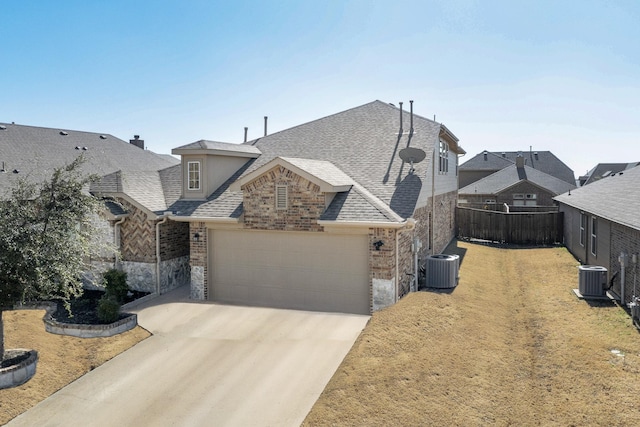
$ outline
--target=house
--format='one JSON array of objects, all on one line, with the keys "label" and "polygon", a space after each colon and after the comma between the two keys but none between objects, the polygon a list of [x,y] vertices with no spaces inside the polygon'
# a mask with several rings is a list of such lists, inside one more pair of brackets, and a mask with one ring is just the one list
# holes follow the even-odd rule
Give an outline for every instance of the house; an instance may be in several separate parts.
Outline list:
[{"label": "house", "polygon": [[503,210],[504,205],[521,210],[534,210],[538,207],[550,207],[554,205],[553,197],[577,188],[576,186],[532,167],[525,165],[525,158],[521,156],[515,159],[515,163],[476,181],[459,190],[459,207],[472,207],[496,210]]},{"label": "house", "polygon": [[[400,297],[416,287],[415,279],[428,254],[441,252],[454,236],[458,155],[465,154],[454,134],[442,124],[413,114],[413,103],[409,111],[380,101],[370,103],[241,144],[235,144],[203,140],[176,148],[171,153],[181,156],[182,184],[180,199],[169,207],[171,221],[188,223],[190,238],[191,295],[193,299],[297,309],[367,314],[394,303]],[[418,150],[404,151],[405,162],[399,155],[407,146]]]},{"label": "house", "polygon": [[619,173],[636,166],[640,165],[640,162],[634,162],[630,163],[600,163],[597,165],[583,176],[580,176],[578,181],[580,186],[586,185],[607,177],[613,174]]},{"label": "house", "polygon": [[[128,272],[128,284],[133,289],[151,292],[162,292],[186,283],[189,279],[189,264],[188,224],[169,222],[163,216],[166,210],[180,195],[180,164],[177,158],[166,155],[160,155],[144,149],[144,141],[137,136],[128,143],[108,134],[0,123],[0,191],[3,198],[17,179],[21,178],[36,183],[42,182],[50,177],[54,169],[70,163],[81,154],[86,159],[82,170],[97,175],[102,178],[90,187],[93,194],[105,197],[105,210],[96,223],[103,241],[113,243],[120,248],[120,258],[108,253],[91,262],[100,270],[116,267]],[[89,274],[84,284],[88,287],[94,287]]]},{"label": "house", "polygon": [[[622,297],[624,303],[630,302],[632,297],[640,293],[640,286],[636,289],[639,270],[638,261],[640,250],[640,183],[640,165],[606,177],[567,193],[555,197],[561,212],[564,212],[564,224],[565,244],[569,251],[583,264],[598,265],[607,268],[610,284],[613,280],[613,291]],[[620,286],[624,278],[624,287]]]},{"label": "house", "polygon": [[516,151],[490,152],[485,150],[460,165],[460,169],[459,173],[460,177],[459,182],[460,188],[464,188],[477,181],[503,169],[511,166],[515,164],[518,157],[524,158],[525,165],[566,182],[572,185],[576,183],[573,171],[549,151]]}]

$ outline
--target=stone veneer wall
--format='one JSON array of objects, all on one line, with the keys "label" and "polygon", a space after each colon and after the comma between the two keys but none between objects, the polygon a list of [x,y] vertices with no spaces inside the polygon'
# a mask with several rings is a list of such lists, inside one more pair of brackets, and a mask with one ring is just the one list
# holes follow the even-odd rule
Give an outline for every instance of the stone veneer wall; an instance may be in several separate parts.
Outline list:
[{"label": "stone veneer wall", "polygon": [[187,254],[186,256],[178,257],[160,261],[160,293],[165,293],[179,287],[190,283],[190,269],[189,264],[190,258]]},{"label": "stone veneer wall", "polygon": [[[252,229],[297,231],[323,231],[323,227],[316,223],[325,209],[325,197],[319,186],[281,166],[277,166],[243,187],[243,207],[244,227]],[[275,206],[275,193],[276,185],[287,185],[288,208],[284,210],[277,210]]]},{"label": "stone veneer wall", "polygon": [[[207,277],[207,229],[204,222],[190,222],[189,227],[190,259],[189,263],[190,267],[190,298],[197,300],[208,300]],[[197,232],[199,236],[197,243],[194,237]]]},{"label": "stone veneer wall", "polygon": [[[635,286],[636,296],[640,296],[640,230],[630,228],[617,223],[611,223],[611,233],[610,270],[619,271],[621,268],[618,258],[623,251],[628,255],[627,262],[625,269],[625,305],[631,301],[634,294],[634,280],[636,281]],[[616,279],[614,287],[614,291],[621,295],[621,275],[619,274]],[[637,262],[635,265],[632,261],[632,254],[637,254]],[[598,239],[606,238],[604,236],[599,236]],[[613,271],[609,271],[610,278]]]}]

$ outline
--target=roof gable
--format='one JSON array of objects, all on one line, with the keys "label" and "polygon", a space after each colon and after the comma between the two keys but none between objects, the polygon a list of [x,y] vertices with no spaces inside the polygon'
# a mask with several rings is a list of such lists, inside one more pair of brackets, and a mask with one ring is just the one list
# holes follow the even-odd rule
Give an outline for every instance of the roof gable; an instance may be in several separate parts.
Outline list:
[{"label": "roof gable", "polygon": [[349,190],[354,183],[352,179],[331,163],[327,161],[307,159],[277,157],[271,161],[243,176],[231,186],[231,191],[237,191],[243,186],[249,183],[278,166],[288,169],[320,187],[320,192],[328,192],[335,193]]},{"label": "roof gable", "polygon": [[527,166],[523,168],[517,168],[516,165],[511,165],[471,184],[459,190],[459,195],[468,194],[497,194],[523,181],[527,181],[556,195],[576,188],[576,186],[568,183],[545,173]]}]

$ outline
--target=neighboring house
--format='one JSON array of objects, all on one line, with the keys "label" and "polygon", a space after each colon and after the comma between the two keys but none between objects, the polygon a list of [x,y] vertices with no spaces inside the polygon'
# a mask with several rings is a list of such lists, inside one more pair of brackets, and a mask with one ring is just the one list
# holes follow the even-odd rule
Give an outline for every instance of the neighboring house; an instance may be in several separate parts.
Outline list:
[{"label": "neighboring house", "polygon": [[634,167],[640,165],[640,162],[634,162],[630,163],[600,163],[597,165],[583,176],[580,176],[578,181],[580,186],[590,184],[599,180]]},{"label": "neighboring house", "polygon": [[633,294],[640,291],[640,283],[638,283],[640,243],[640,165],[620,172],[556,197],[561,212],[564,212],[564,223],[565,245],[574,256],[583,264],[604,266],[608,269],[609,280],[615,277],[613,291],[622,295],[621,281],[623,269],[619,258],[621,253],[626,254],[624,273],[625,278],[624,303],[630,302]]},{"label": "neighboring house", "polygon": [[[144,149],[144,141],[136,137],[128,143],[108,134],[104,134],[2,123],[0,127],[0,197],[5,197],[11,186],[20,178],[36,183],[49,179],[54,169],[69,163],[82,154],[86,160],[82,170],[100,176],[101,180],[92,185],[91,190],[94,194],[106,197],[104,215],[96,219],[101,239],[113,243],[120,248],[121,258],[116,260],[113,254],[104,254],[93,263],[103,270],[114,266],[128,272],[128,282],[131,288],[150,292],[165,291],[189,282],[189,259],[188,226],[181,223],[168,222],[163,217],[165,209],[180,196],[180,165],[178,159],[165,155],[159,155]],[[86,285],[91,288],[91,283],[87,280]]]},{"label": "neighboring house", "polygon": [[[190,229],[191,298],[229,303],[366,314],[389,305],[415,287],[414,277],[428,254],[441,252],[454,236],[458,155],[464,153],[455,136],[443,125],[380,101],[367,104],[241,144],[200,141],[174,149],[172,153],[182,157],[182,192],[180,200],[170,206],[172,220],[188,222]],[[427,155],[425,159],[412,165],[401,160],[399,153],[405,146],[421,149]]]},{"label": "neighboring house", "polygon": [[470,184],[459,190],[459,206],[481,208],[495,210],[505,210],[502,206],[516,207],[519,211],[528,209],[533,210],[539,207],[549,207],[555,205],[553,197],[576,188],[576,186],[541,171],[525,165],[524,157],[516,157],[516,163]]},{"label": "neighboring house", "polygon": [[525,165],[566,182],[572,185],[576,183],[573,171],[549,151],[530,151],[519,151],[491,152],[485,151],[477,155],[460,165],[459,176],[459,188],[464,188],[477,181],[505,168],[515,165],[517,156],[524,159]]}]

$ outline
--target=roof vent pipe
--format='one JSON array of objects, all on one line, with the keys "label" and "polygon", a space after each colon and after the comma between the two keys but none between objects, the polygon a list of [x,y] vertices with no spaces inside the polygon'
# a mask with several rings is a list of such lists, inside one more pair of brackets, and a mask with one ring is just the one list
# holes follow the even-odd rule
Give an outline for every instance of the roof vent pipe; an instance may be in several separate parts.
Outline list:
[{"label": "roof vent pipe", "polygon": [[246,143],[247,141],[248,127],[244,127],[244,142]]},{"label": "roof vent pipe", "polygon": [[410,133],[412,134],[414,130],[413,125],[413,100],[410,100]]},{"label": "roof vent pipe", "polygon": [[268,116],[264,116],[264,135],[266,138],[267,134],[267,126]]},{"label": "roof vent pipe", "polygon": [[402,134],[403,130],[403,102],[399,102],[400,116],[400,132],[398,133]]}]

